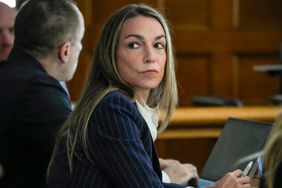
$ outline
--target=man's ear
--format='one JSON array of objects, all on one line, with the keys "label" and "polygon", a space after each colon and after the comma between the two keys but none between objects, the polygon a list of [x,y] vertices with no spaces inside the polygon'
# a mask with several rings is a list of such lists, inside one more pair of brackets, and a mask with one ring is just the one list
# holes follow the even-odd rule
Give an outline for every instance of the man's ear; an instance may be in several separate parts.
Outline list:
[{"label": "man's ear", "polygon": [[68,62],[71,52],[71,44],[70,42],[66,42],[62,44],[59,48],[58,54],[58,58],[63,62]]}]

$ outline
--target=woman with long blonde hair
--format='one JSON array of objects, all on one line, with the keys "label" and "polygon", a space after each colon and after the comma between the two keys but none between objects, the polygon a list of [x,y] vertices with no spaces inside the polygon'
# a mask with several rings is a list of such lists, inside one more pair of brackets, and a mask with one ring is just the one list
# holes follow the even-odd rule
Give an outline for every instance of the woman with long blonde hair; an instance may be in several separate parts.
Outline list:
[{"label": "woman with long blonde hair", "polygon": [[[184,187],[186,185],[167,184],[162,182],[162,176],[158,156],[154,144],[158,132],[165,129],[176,106],[178,97],[176,83],[173,51],[170,32],[166,19],[156,10],[148,6],[140,4],[132,4],[122,8],[112,15],[106,23],[101,33],[94,56],[94,62],[81,97],[76,107],[64,125],[59,135],[52,159],[49,166],[48,181],[50,187],[101,188],[119,187],[130,188]],[[227,175],[221,180],[211,187],[223,187],[234,188],[249,187],[249,177],[241,177],[242,171],[236,171]],[[162,114],[162,121],[159,125],[159,114]]]}]

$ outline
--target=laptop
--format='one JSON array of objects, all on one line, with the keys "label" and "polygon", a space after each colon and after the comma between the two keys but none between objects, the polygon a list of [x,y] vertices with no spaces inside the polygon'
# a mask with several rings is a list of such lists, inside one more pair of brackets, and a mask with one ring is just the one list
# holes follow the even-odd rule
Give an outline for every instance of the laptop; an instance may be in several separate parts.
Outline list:
[{"label": "laptop", "polygon": [[[226,123],[221,133],[208,158],[200,175],[199,187],[204,187],[213,183],[218,180],[222,177],[227,173],[236,169],[240,169],[243,171],[247,165],[251,161],[242,162],[238,163],[240,159],[260,151],[262,150],[265,143],[272,128],[272,123],[234,118],[229,118]],[[256,160],[253,161],[256,163]]]}]

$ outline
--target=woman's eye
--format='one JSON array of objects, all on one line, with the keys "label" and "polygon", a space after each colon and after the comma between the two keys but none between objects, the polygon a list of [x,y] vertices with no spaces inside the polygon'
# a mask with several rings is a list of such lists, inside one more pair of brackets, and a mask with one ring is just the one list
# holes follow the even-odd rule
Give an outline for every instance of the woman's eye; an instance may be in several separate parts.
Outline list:
[{"label": "woman's eye", "polygon": [[156,43],[154,46],[156,47],[154,48],[163,49],[165,48],[165,45],[161,43]]},{"label": "woman's eye", "polygon": [[128,44],[128,47],[132,49],[136,49],[136,48],[140,47],[140,44],[135,42],[133,43]]}]

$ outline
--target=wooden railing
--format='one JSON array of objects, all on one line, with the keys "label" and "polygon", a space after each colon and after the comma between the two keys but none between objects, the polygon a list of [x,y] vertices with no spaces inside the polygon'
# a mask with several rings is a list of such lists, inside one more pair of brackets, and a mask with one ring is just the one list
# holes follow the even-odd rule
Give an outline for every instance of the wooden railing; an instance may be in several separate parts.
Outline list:
[{"label": "wooden railing", "polygon": [[240,108],[236,107],[199,107],[179,108],[175,111],[170,124],[166,130],[159,135],[158,139],[174,139],[197,138],[217,138],[219,135],[222,128],[229,117],[233,117],[238,118],[254,120],[267,121],[273,122],[280,112],[282,108],[275,106],[259,106],[253,107],[244,107]]},{"label": "wooden railing", "polygon": [[216,141],[219,136],[224,125],[229,117],[233,117],[245,119],[273,122],[280,112],[280,108],[273,106],[258,106],[256,107],[245,107],[241,108],[231,107],[219,107],[201,108],[203,107],[178,108],[173,116],[170,124],[166,130],[159,135],[156,144],[160,157],[169,158],[177,159],[183,162],[188,162],[197,166],[200,173]]}]

